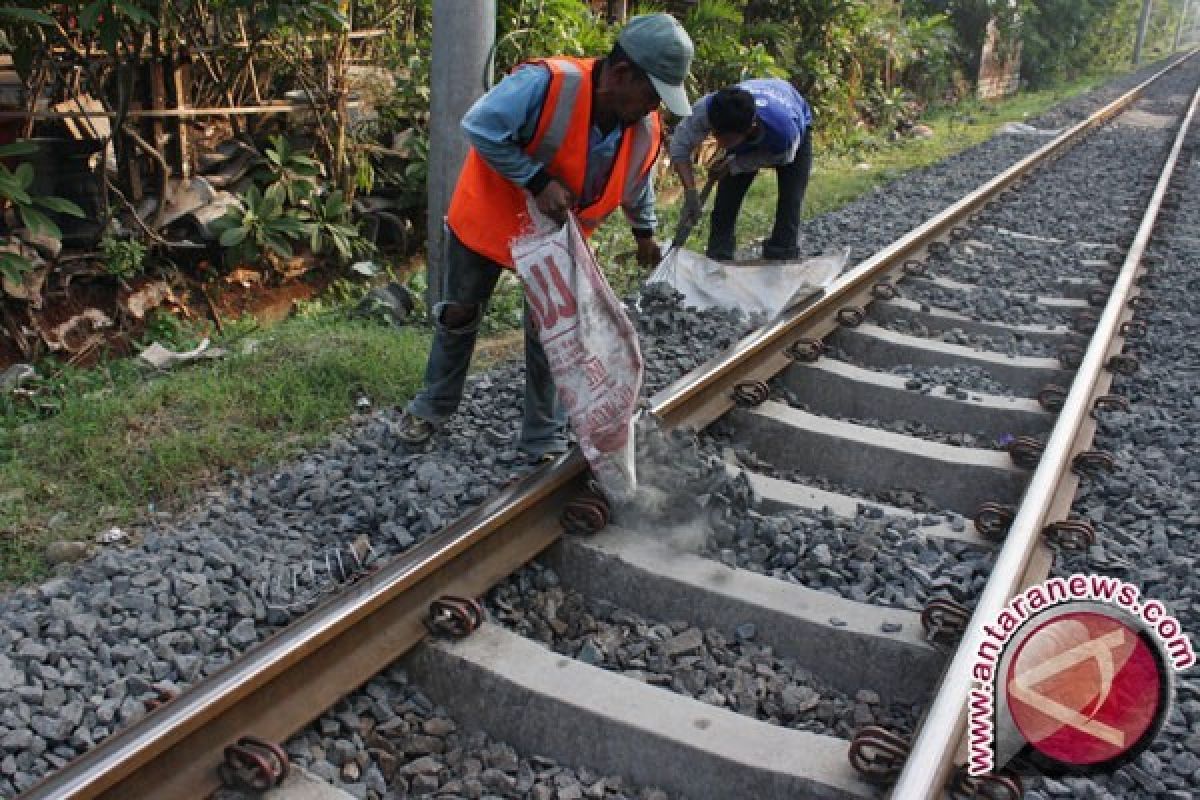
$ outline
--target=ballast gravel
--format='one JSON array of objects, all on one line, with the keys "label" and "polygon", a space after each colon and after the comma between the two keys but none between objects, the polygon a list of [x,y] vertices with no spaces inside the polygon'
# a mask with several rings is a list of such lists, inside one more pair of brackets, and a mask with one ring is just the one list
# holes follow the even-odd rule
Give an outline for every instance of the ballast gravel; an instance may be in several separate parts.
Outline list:
[{"label": "ballast gravel", "polygon": [[672,499],[672,503],[616,511],[615,520],[627,528],[652,530],[685,521],[703,532],[701,553],[728,566],[745,569],[865,603],[919,611],[931,597],[950,596],[963,603],[975,597],[986,582],[994,554],[965,543],[922,534],[924,528],[944,523],[961,532],[968,523],[955,513],[896,517],[871,502],[861,502],[854,517],[842,517],[827,509],[802,508],[768,515],[755,510],[757,497],[741,469],[756,469],[759,463],[743,449],[726,445],[721,421],[695,439],[682,430],[661,434],[647,422],[638,431],[639,480],[651,486],[655,496]]},{"label": "ballast gravel", "polygon": [[[856,424],[897,433],[952,446],[986,449],[1003,449],[1006,443],[991,435],[964,431],[941,430],[922,422],[909,420],[884,420],[852,417],[837,414],[836,419]],[[771,387],[771,399],[799,410],[809,411],[808,407],[786,388],[773,383]],[[954,397],[963,400],[980,397],[976,394],[960,390],[952,390]]]},{"label": "ballast gravel", "polygon": [[[831,214],[804,221],[801,248],[811,256],[851,249],[851,264],[865,258],[914,227],[914,223],[929,218],[966,193],[1001,171],[996,167],[1013,164],[1043,146],[1048,139],[1038,135],[998,134],[979,146],[930,167],[911,172]],[[1159,64],[1113,82],[1102,89],[1076,98],[1026,122],[1041,129],[1057,129],[1071,126],[1159,71],[1165,65]],[[1157,114],[1178,113],[1194,89],[1197,71],[1194,62],[1181,66],[1163,78],[1138,101],[1137,107]],[[1074,237],[1068,227],[1044,225],[1031,219],[1004,215],[1005,227],[1025,234],[1076,241],[1091,241]],[[1093,185],[1110,165],[1083,175],[1084,181],[1055,191],[1063,192]],[[1136,148],[1117,154],[1120,160],[1136,160],[1144,154]],[[1067,202],[1065,194],[1042,200],[1046,207]],[[993,224],[991,220],[981,217],[986,224]]]},{"label": "ballast gravel", "polygon": [[[1130,152],[1165,152],[1173,136],[1170,129],[1123,124],[1120,117],[1115,125],[1102,129],[1057,160],[1052,169],[1035,172],[1017,192],[1008,192],[978,214],[979,221],[962,229],[956,240],[932,246],[925,266],[928,275],[974,284],[967,288],[949,288],[924,278],[903,280],[899,285],[901,295],[927,309],[953,311],[975,320],[1046,328],[1062,327],[1087,308],[1061,308],[1041,303],[1036,290],[1014,288],[1021,282],[1033,286],[1057,283],[1065,277],[1079,278],[1097,265],[1090,261],[1064,274],[1061,259],[1038,258],[1084,242],[1083,252],[1097,250],[1106,257],[1098,262],[1106,269],[1123,260],[1116,241],[1128,237],[1136,226],[1128,210],[1144,206],[1158,171],[1158,160],[1129,156]],[[937,431],[913,422],[853,421],[937,442],[960,446],[999,448],[1003,443],[966,432]],[[1013,393],[981,369],[940,368],[947,377],[944,386],[964,394],[972,390],[1008,396]],[[918,392],[931,382],[929,371],[900,366],[890,371],[910,377],[909,387]],[[952,330],[937,337],[943,342],[977,345],[967,333]],[[1041,234],[1019,233],[1031,227],[1037,231],[1052,230],[1075,239],[1046,242]],[[999,248],[973,237],[979,233],[985,238],[1008,240],[1009,247]],[[1045,356],[1050,345],[1026,346],[1023,351]],[[1015,336],[1009,343],[991,350],[1015,354]],[[786,391],[777,391],[776,396],[797,407]],[[892,328],[908,332],[916,326],[892,323]],[[1095,163],[1107,164],[1101,175],[1096,175]],[[846,359],[835,345],[832,356]],[[1097,277],[1091,288],[1104,289]]]},{"label": "ballast gravel", "polygon": [[[1200,225],[1200,135],[1194,124],[1172,181],[1172,205],[1163,210],[1147,252],[1149,270],[1141,286],[1154,305],[1136,314],[1148,326],[1148,337],[1127,340],[1124,351],[1137,357],[1141,368],[1132,376],[1117,375],[1110,390],[1132,404],[1129,412],[1111,411],[1100,414],[1094,446],[1114,456],[1117,469],[1091,477],[1083,482],[1072,511],[1095,526],[1098,543],[1083,553],[1063,552],[1053,569],[1057,575],[1096,572],[1118,577],[1139,586],[1143,600],[1157,598],[1176,619],[1195,650],[1200,650],[1200,587],[1196,533],[1200,528],[1200,320],[1196,315],[1194,299],[1200,273],[1200,251],[1195,237]],[[1108,773],[1085,776],[1027,776],[1027,800],[1086,797],[1108,800],[1133,797],[1183,800],[1200,794],[1200,681],[1195,667],[1175,674],[1175,696],[1163,728],[1148,748],[1131,762]]]},{"label": "ballast gravel", "polygon": [[[505,366],[474,378],[456,425],[435,437],[429,452],[410,453],[392,433],[398,416],[388,410],[366,415],[323,447],[276,470],[250,475],[229,474],[188,513],[151,513],[130,547],[113,547],[94,559],[68,566],[42,585],[11,591],[0,600],[0,794],[9,798],[145,713],[146,706],[215,671],[372,562],[413,545],[527,470],[512,444],[521,413],[521,368]],[[1001,135],[933,168],[916,172],[835,213],[806,222],[803,246],[813,255],[850,247],[853,260],[866,256],[1043,142],[1037,136]],[[633,314],[645,337],[648,391],[655,391],[729,346],[750,321],[719,314],[699,316],[650,304]],[[1150,68],[1030,122],[1046,126],[1066,125],[1150,73]],[[796,560],[812,558],[817,570],[839,571],[836,549],[851,533],[819,529]],[[1198,68],[1188,65],[1166,81],[1163,102],[1154,88],[1142,102],[1154,113],[1177,108]],[[789,549],[783,544],[753,560],[765,570],[785,569]],[[1023,226],[1021,232],[1073,240],[1075,231],[1062,225],[1053,230]],[[1122,161],[1137,161],[1145,151],[1114,147],[1105,152]],[[1103,233],[1113,243],[1129,232],[1118,223]],[[550,796],[530,785],[525,794],[496,793],[500,796]],[[842,591],[860,576],[837,576]],[[364,796],[381,797],[377,779]],[[836,560],[827,568],[823,543]],[[1180,277],[1179,291],[1192,288]],[[892,602],[909,603],[910,593]]]},{"label": "ballast gravel", "polygon": [[496,621],[563,654],[649,684],[665,687],[713,706],[727,708],[777,725],[849,739],[864,725],[881,725],[911,734],[916,708],[895,704],[883,706],[877,693],[865,688],[852,695],[835,689],[792,659],[777,657],[769,644],[756,641],[756,626],[749,621],[730,631],[702,630],[683,620],[657,621],[600,600],[591,600],[568,587],[560,586],[556,572],[535,563],[513,575],[488,594],[488,607]]},{"label": "ballast gravel", "polygon": [[[963,392],[977,392],[1004,397],[1016,397],[1012,388],[996,380],[982,367],[971,365],[921,367],[908,364],[900,364],[881,371],[906,378],[906,388],[912,391],[927,393],[934,388],[941,387],[952,394]],[[827,352],[828,357],[860,367],[867,366],[834,345]]]},{"label": "ballast gravel", "polygon": [[[915,317],[896,317],[885,322],[882,327],[900,333],[971,348],[975,350],[1003,354],[1012,357],[1056,357],[1058,346],[1051,342],[1031,339],[1015,333],[1007,332],[994,334],[980,333],[959,328],[950,328],[946,330],[934,330]],[[1068,341],[1064,336],[1064,344]]]},{"label": "ballast gravel", "polygon": [[[412,684],[403,668],[395,665],[367,683],[363,689],[343,700],[284,746],[290,760],[355,797],[400,800],[411,797],[480,799],[519,798],[523,800],[671,800],[667,793],[657,788],[633,786],[619,776],[600,774],[583,766],[572,768],[540,756],[522,756],[510,746],[462,726]],[[241,792],[221,792],[214,800],[252,800]]]}]

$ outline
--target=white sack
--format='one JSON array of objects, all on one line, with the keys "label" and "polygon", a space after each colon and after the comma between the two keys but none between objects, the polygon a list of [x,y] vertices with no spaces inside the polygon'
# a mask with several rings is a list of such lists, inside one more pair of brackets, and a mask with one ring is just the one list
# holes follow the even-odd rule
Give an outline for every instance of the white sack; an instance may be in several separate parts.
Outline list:
[{"label": "white sack", "polygon": [[849,257],[849,248],[840,254],[822,256],[799,262],[785,262],[754,265],[724,264],[688,250],[677,249],[663,261],[647,281],[666,283],[684,296],[684,306],[700,309],[714,307],[740,310],[750,314],[763,314],[773,317],[828,286],[843,269]]},{"label": "white sack", "polygon": [[517,239],[510,248],[557,386],[559,400],[564,404],[583,453],[597,479],[612,499],[625,499],[636,490],[633,420],[643,380],[643,364],[636,330],[604,278],[572,215],[564,226],[545,233],[537,233]]}]

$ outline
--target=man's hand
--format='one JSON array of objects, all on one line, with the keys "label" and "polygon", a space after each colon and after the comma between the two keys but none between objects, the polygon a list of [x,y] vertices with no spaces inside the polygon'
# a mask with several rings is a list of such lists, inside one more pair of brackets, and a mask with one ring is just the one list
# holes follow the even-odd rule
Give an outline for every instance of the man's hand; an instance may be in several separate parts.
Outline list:
[{"label": "man's hand", "polygon": [[684,201],[680,216],[680,225],[682,229],[691,230],[700,220],[702,213],[702,207],[700,195],[697,189],[693,187],[685,191]]},{"label": "man's hand", "polygon": [[661,249],[653,236],[636,238],[637,251],[636,255],[638,264],[643,268],[647,268],[655,266],[661,261],[662,257]]},{"label": "man's hand", "polygon": [[570,191],[560,182],[556,179],[551,179],[534,199],[538,209],[557,224],[561,225],[566,223],[568,213],[574,205],[574,199]]}]

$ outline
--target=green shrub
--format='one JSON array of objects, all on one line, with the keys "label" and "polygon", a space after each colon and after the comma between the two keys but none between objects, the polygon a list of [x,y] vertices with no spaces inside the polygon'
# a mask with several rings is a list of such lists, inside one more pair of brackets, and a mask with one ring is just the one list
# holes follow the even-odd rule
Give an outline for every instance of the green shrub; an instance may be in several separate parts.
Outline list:
[{"label": "green shrub", "polygon": [[296,211],[285,209],[286,190],[282,184],[273,184],[263,193],[254,185],[242,196],[242,205],[231,209],[213,225],[219,233],[219,243],[241,262],[255,262],[265,251],[286,259],[293,256],[292,242],[310,233],[310,228]]},{"label": "green shrub", "polygon": [[146,248],[141,242],[135,239],[122,239],[107,235],[102,238],[100,245],[105,269],[108,274],[122,281],[127,280],[143,272]]},{"label": "green shrub", "polygon": [[[77,205],[63,198],[31,194],[30,190],[35,177],[34,167],[29,162],[20,162],[13,171],[0,161],[0,208],[13,207],[28,232],[58,241],[62,239],[62,232],[46,212],[64,213],[79,218],[85,218],[85,213]],[[20,283],[23,274],[32,268],[31,262],[20,254],[0,249],[0,274],[14,283]],[[25,156],[36,152],[37,146],[31,142],[20,141],[0,146],[0,158]],[[0,244],[8,244],[8,238],[0,235]]]}]

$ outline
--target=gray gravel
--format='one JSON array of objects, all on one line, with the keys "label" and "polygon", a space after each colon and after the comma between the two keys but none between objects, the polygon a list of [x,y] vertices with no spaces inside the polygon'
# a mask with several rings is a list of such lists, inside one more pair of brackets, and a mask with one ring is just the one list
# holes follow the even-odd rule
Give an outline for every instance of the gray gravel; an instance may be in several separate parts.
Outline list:
[{"label": "gray gravel", "polygon": [[[1024,182],[1019,191],[1009,192],[980,213],[965,230],[965,238],[936,249],[925,263],[930,276],[947,278],[975,286],[964,292],[920,282],[902,281],[900,295],[925,306],[960,313],[974,320],[1040,326],[1069,324],[1077,311],[1044,307],[1036,302],[1037,295],[1061,295],[1064,278],[1100,287],[1100,272],[1111,264],[1120,264],[1158,173],[1158,162],[1143,155],[1167,150],[1173,137],[1172,131],[1117,123],[1092,134],[1084,144],[1068,152],[1050,168],[1037,171]],[[1195,84],[1194,70],[1186,69],[1166,79],[1165,99],[1149,99],[1136,105],[1140,113],[1177,114],[1186,106],[1189,88]],[[1009,354],[1051,355],[1049,347],[1020,341],[992,342],[960,333],[939,336],[943,341],[978,346]],[[900,331],[924,335],[914,326],[894,325]]]},{"label": "gray gravel", "polygon": [[[192,511],[177,515],[151,513],[132,547],[112,549],[89,561],[63,567],[60,574],[43,585],[9,592],[0,602],[0,796],[9,797],[144,713],[145,702],[207,675],[299,613],[372,560],[407,548],[527,470],[512,444],[520,413],[521,369],[504,366],[472,381],[468,398],[454,429],[437,435],[428,453],[411,453],[393,437],[394,411],[369,415],[319,449],[275,471],[244,476],[232,473]],[[929,170],[919,172],[840,211],[806,223],[806,245],[815,254],[851,245],[855,259],[866,255],[1038,144],[1029,137],[1001,136]],[[668,315],[650,310],[637,316],[645,336],[648,389],[657,389],[727,346],[748,321],[719,315]],[[1071,102],[1057,117],[1071,119],[1118,92],[1112,88]],[[824,562],[821,542],[833,551],[837,538],[822,542],[813,537],[804,555]],[[760,563],[772,570],[773,551]],[[350,548],[364,537],[369,547]]]},{"label": "gray gravel", "polygon": [[841,517],[829,511],[802,509],[768,516],[755,510],[757,499],[744,476],[731,474],[729,466],[761,470],[761,464],[742,447],[730,446],[720,421],[697,437],[678,430],[663,436],[647,421],[638,432],[639,483],[652,487],[646,492],[652,499],[672,498],[673,503],[647,502],[615,512],[616,521],[632,528],[650,530],[687,522],[704,534],[700,553],[725,564],[782,579],[861,602],[920,610],[931,596],[949,595],[963,601],[975,596],[984,584],[994,555],[969,545],[921,536],[921,528],[944,523],[961,532],[969,523],[957,514],[928,514],[915,518],[896,518],[869,502],[861,503],[855,518]]},{"label": "gray gravel", "polygon": [[[1006,446],[1005,442],[987,434],[939,429],[922,422],[910,420],[885,420],[838,415],[833,418],[852,423],[897,433],[953,446],[989,449],[1002,449]],[[776,382],[771,383],[771,399],[800,410],[809,411],[807,405],[797,399],[794,393]],[[962,400],[978,399],[979,395],[960,389],[955,396]],[[913,390],[929,393],[933,387],[913,380]]]},{"label": "gray gravel", "polygon": [[[509,746],[461,725],[411,684],[404,669],[394,666],[338,705],[285,745],[290,759],[357,798],[386,798],[392,800],[414,797],[483,799],[518,798],[525,800],[671,800],[668,794],[656,788],[632,786],[619,776],[602,775],[585,767],[569,768],[541,756],[523,756]],[[249,800],[240,793],[223,792],[215,800]]]},{"label": "gray gravel", "polygon": [[702,630],[682,620],[668,622],[648,619],[633,611],[588,598],[562,585],[553,571],[536,564],[513,575],[489,594],[488,605],[495,620],[559,653],[602,668],[773,724],[849,739],[863,725],[879,724],[910,733],[921,706],[882,705],[878,694],[866,688],[852,696],[835,689],[790,659],[776,656],[770,646],[756,641],[756,626],[749,621],[730,631]]},{"label": "gray gravel", "polygon": [[[907,378],[906,386],[909,390],[927,393],[936,388],[941,387],[951,392],[979,392],[1004,397],[1012,397],[1016,396],[1010,387],[996,380],[981,367],[966,365],[950,367],[921,367],[908,364],[899,364],[880,371]],[[861,361],[848,355],[836,345],[826,350],[826,356],[857,366],[866,367]]]},{"label": "gray gravel", "polygon": [[[1084,481],[1073,511],[1094,523],[1100,544],[1083,555],[1068,554],[1055,565],[1056,574],[1092,571],[1118,576],[1141,586],[1143,596],[1160,599],[1188,633],[1195,648],[1200,642],[1200,584],[1196,533],[1200,528],[1200,391],[1200,322],[1195,315],[1194,299],[1200,273],[1200,201],[1200,138],[1194,126],[1172,186],[1181,203],[1177,211],[1168,210],[1159,222],[1148,253],[1155,265],[1145,285],[1156,306],[1137,315],[1148,325],[1149,338],[1129,342],[1125,350],[1137,356],[1142,367],[1133,377],[1117,376],[1111,389],[1131,402],[1131,413],[1109,412],[1101,416],[1095,445],[1117,457],[1118,470]],[[1026,798],[1158,798],[1182,800],[1200,795],[1200,679],[1195,668],[1178,675],[1175,702],[1162,732],[1146,752],[1130,764],[1104,776],[1031,777]]]},{"label": "gray gravel", "polygon": [[[809,256],[851,248],[851,262],[865,258],[912,228],[915,221],[923,220],[944,209],[948,204],[993,176],[1003,168],[1033,152],[1046,142],[1042,137],[1021,135],[1000,135],[929,168],[914,171],[835,212],[804,222],[801,246]],[[1157,63],[1114,82],[1101,89],[1073,98],[1038,116],[1025,121],[1043,129],[1065,127],[1081,120],[1097,108],[1113,100],[1163,67]],[[1176,69],[1173,77],[1168,77],[1166,91],[1174,103],[1189,93],[1195,84],[1196,65]],[[1041,234],[1041,229],[1022,229],[1024,233]],[[1150,109],[1161,113],[1161,108],[1151,100]],[[1051,231],[1044,235],[1069,239]]]},{"label": "gray gravel", "polygon": [[649,397],[734,344],[743,335],[755,327],[755,321],[740,313],[730,313],[715,309],[701,310],[680,308],[682,296],[662,284],[651,284],[645,288],[638,302],[627,304],[631,318],[639,331],[641,348],[645,361],[644,396]]},{"label": "gray gravel", "polygon": [[[930,284],[919,286],[910,286],[911,282],[902,283],[906,297],[927,307],[959,313],[979,321],[1035,326],[1047,328],[1068,324],[1074,312],[1061,309],[1049,308],[1038,303],[1036,294],[1003,292],[985,287],[977,287],[969,290],[949,289]],[[931,258],[931,272],[946,266],[935,258]],[[1016,270],[1012,264],[997,266],[1010,274]],[[1068,206],[1062,208],[1059,213],[1063,215],[1075,213],[1075,209]]]},{"label": "gray gravel", "polygon": [[972,348],[976,350],[1005,354],[1011,357],[1055,357],[1058,347],[1050,342],[1033,341],[1019,334],[1008,332],[995,335],[976,333],[957,328],[953,328],[945,331],[931,329],[916,318],[900,317],[883,323],[882,327],[901,333]]},{"label": "gray gravel", "polygon": [[[1052,296],[1061,293],[1064,281],[1097,281],[1100,273],[1113,259],[1119,264],[1124,252],[1114,241],[1098,242],[1055,237],[1051,240],[1030,239],[1028,220],[1018,220],[1022,226],[1014,227],[1011,215],[995,213],[990,208],[983,211],[975,222],[968,226],[969,239],[949,244],[949,253],[931,262],[940,276],[995,289]],[[1139,183],[1110,187],[1116,194],[1117,201],[1103,204],[1107,209],[1137,214],[1138,198],[1145,187]],[[1040,268],[1030,270],[1012,270],[1012,265],[1031,262]],[[1005,202],[1012,202],[1017,199],[1010,196]]]},{"label": "gray gravel", "polygon": [[[905,281],[900,284],[901,295],[925,306],[958,312],[977,320],[1048,326],[1068,322],[1077,311],[1049,308],[1036,303],[1038,293],[1059,294],[1063,278],[1096,278],[1099,270],[1124,258],[1119,246],[1137,227],[1130,214],[1147,202],[1158,168],[1156,159],[1145,159],[1145,153],[1165,153],[1173,137],[1172,131],[1120,123],[1104,128],[1046,168],[1033,173],[1017,191],[1007,192],[965,229],[964,238],[932,249],[927,265],[930,274],[978,285],[967,291],[942,288],[924,281]],[[967,398],[972,390],[1011,397],[1013,392],[977,368],[917,368],[901,364],[888,371],[908,378],[908,389],[926,392],[938,385]],[[1005,443],[967,432],[942,431],[911,421],[889,422],[842,418],[946,444],[1000,449]],[[1150,99],[1137,105],[1138,113],[1179,114],[1190,97],[1181,90],[1196,83],[1194,68],[1167,79],[1167,100]],[[1050,355],[1050,346],[1019,343],[1015,337],[1002,343],[970,336],[960,330],[936,335],[941,341],[989,348],[1006,354]],[[804,407],[776,386],[774,396],[796,407]],[[927,335],[918,325],[892,324],[894,329]],[[836,346],[829,356],[854,363]],[[1028,236],[1057,237],[1055,242],[1039,241]],[[1105,163],[1105,170],[1095,170],[1096,163]]]}]

